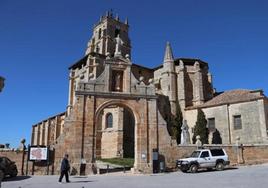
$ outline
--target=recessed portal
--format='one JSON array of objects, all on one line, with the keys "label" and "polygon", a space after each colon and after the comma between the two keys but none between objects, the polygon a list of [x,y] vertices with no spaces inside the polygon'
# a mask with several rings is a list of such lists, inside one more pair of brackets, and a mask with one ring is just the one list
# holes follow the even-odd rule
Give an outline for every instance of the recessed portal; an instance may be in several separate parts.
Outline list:
[{"label": "recessed portal", "polygon": [[135,147],[135,119],[132,112],[128,108],[117,105],[110,105],[102,110],[97,119],[96,142],[96,157],[97,159],[126,158],[134,158],[135,152],[134,153]]}]

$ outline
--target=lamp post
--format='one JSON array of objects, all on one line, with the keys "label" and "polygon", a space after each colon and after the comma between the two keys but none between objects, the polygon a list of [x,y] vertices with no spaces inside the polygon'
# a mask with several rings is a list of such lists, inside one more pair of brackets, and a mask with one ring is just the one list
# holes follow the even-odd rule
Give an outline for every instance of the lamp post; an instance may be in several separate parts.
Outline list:
[{"label": "lamp post", "polygon": [[21,175],[24,175],[24,167],[25,155],[25,151],[26,147],[25,144],[26,140],[24,139],[21,140],[21,145],[20,149],[22,150],[22,162],[21,171]]},{"label": "lamp post", "polygon": [[0,93],[4,87],[4,81],[5,79],[4,78],[0,76]]}]

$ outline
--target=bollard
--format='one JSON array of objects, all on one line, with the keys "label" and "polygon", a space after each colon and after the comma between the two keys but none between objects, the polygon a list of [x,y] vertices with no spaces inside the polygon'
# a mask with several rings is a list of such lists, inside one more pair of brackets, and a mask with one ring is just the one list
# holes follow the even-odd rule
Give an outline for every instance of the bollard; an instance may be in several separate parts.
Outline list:
[{"label": "bollard", "polygon": [[125,164],[123,167],[123,171],[125,174]]}]

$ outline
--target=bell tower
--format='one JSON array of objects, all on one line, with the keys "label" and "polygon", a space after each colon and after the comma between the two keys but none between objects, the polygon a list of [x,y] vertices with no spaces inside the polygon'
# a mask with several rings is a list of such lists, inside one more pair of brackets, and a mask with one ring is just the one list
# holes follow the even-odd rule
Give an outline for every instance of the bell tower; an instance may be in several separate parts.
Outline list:
[{"label": "bell tower", "polygon": [[114,56],[116,49],[116,38],[119,36],[122,41],[121,44],[121,54],[124,58],[128,53],[129,57],[131,54],[131,47],[130,40],[128,34],[129,26],[127,18],[124,23],[120,21],[119,17],[118,16],[114,17],[112,13],[108,11],[105,16],[101,16],[99,21],[97,25],[95,25],[93,30],[93,34],[90,40],[89,40],[86,52],[86,55],[92,52],[93,52],[107,56],[108,55],[112,57],[114,57]]}]

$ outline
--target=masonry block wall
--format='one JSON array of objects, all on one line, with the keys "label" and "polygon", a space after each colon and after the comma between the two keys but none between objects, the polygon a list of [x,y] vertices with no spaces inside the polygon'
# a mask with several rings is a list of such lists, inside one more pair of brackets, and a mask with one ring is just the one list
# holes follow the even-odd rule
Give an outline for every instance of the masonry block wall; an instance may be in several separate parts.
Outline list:
[{"label": "masonry block wall", "polygon": [[[220,147],[224,149],[227,153],[228,154],[231,165],[235,165],[246,164],[244,165],[252,164],[256,164],[267,163],[268,161],[268,145],[266,144],[254,144],[250,145],[245,144],[247,145],[204,145],[204,148],[216,148]],[[171,145],[161,150],[160,151],[160,155],[161,155],[165,156],[164,161],[166,163],[166,167],[169,168],[175,168],[177,158],[178,159],[188,157],[193,151],[197,149],[196,145],[182,146]]]},{"label": "masonry block wall", "polygon": [[24,164],[22,162],[23,154],[23,152],[21,151],[6,150],[4,149],[5,150],[0,149],[0,157],[6,157],[10,159],[10,160],[15,162],[17,166],[18,171],[18,175],[22,175],[22,164],[24,165],[24,169],[23,168],[24,173],[26,172],[26,168],[27,154],[25,151],[24,156]]}]

